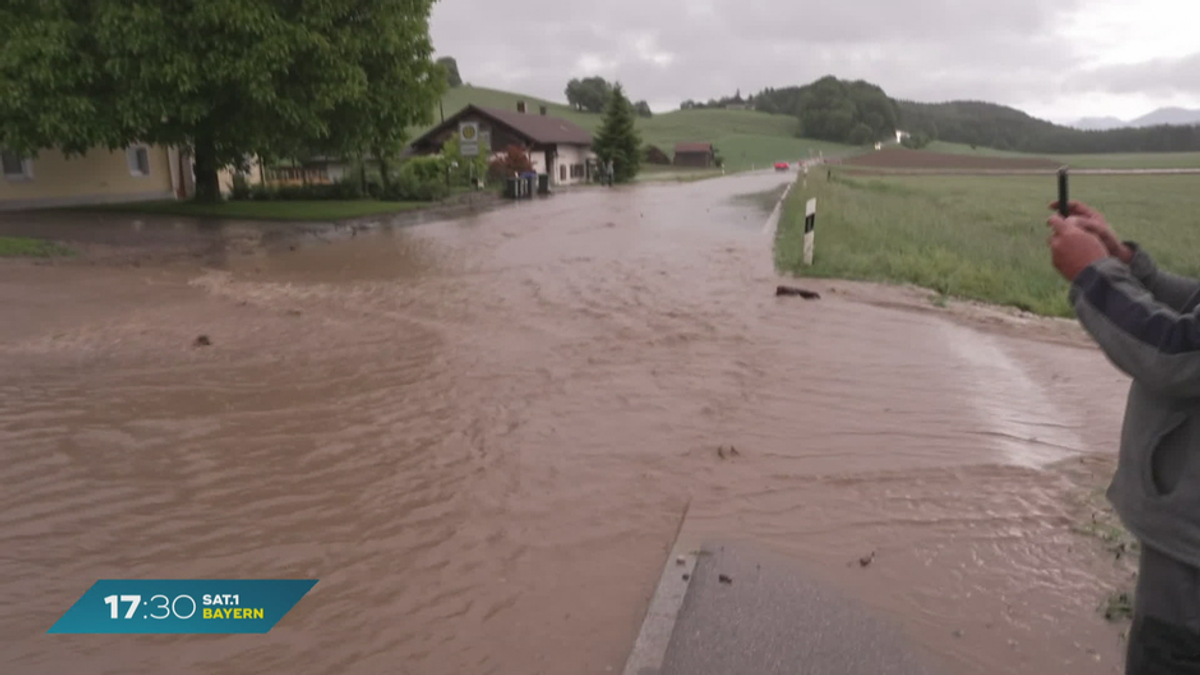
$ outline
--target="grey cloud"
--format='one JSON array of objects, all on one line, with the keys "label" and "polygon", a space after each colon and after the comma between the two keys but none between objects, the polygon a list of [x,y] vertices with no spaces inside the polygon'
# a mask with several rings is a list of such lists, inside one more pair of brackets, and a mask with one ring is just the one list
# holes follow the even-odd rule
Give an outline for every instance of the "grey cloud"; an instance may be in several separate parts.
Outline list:
[{"label": "grey cloud", "polygon": [[633,99],[648,99],[656,109],[675,108],[682,99],[706,99],[728,94],[807,83],[826,74],[878,82],[893,96],[923,100],[978,98],[1003,102],[1036,100],[1061,94],[1062,73],[1081,64],[1068,43],[1053,38],[1056,22],[1084,0],[1069,0],[1052,5],[1033,0],[963,2],[959,0],[846,0],[820,3],[783,0],[610,0],[603,2],[528,0],[513,4],[484,0],[442,0],[435,6],[432,24],[434,43],[440,55],[454,55],[467,83],[506,88],[560,101],[569,78],[597,74],[622,81]]},{"label": "grey cloud", "polygon": [[1114,94],[1142,93],[1151,95],[1200,94],[1200,52],[1188,56],[1176,59],[1160,59],[1134,64],[1111,65],[1086,70],[1076,77],[1069,79],[1066,87],[1069,92],[1102,92]]}]

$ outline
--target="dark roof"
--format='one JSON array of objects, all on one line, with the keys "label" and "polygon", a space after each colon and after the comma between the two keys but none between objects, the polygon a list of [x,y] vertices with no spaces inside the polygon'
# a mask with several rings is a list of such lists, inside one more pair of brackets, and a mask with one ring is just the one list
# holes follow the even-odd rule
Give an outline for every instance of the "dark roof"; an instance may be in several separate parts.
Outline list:
[{"label": "dark roof", "polygon": [[694,142],[684,142],[682,143],[677,143],[675,147],[675,153],[707,153],[712,151],[712,143]]},{"label": "dark roof", "polygon": [[577,125],[565,119],[554,117],[493,108],[480,108],[482,112],[508,125],[536,142],[590,145],[592,141],[591,134]]},{"label": "dark roof", "polygon": [[416,146],[455,126],[462,117],[472,112],[508,127],[533,143],[544,144],[561,144],[592,145],[592,135],[574,123],[564,119],[550,116],[469,105],[449,117],[443,122],[413,141],[410,146]]}]

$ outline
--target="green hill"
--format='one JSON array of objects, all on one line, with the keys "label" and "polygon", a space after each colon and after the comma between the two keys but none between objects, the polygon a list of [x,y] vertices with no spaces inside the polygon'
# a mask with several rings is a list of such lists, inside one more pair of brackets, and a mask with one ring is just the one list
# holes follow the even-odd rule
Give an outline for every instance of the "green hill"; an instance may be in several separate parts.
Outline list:
[{"label": "green hill", "polygon": [[[795,135],[798,123],[795,117],[755,111],[702,109],[674,111],[636,120],[643,143],[657,146],[670,155],[678,142],[712,142],[725,160],[726,170],[733,172],[767,167],[777,161],[795,162],[802,158],[822,152],[827,157],[843,156],[862,150],[857,147],[801,138]],[[574,111],[565,105],[528,96],[479,87],[461,86],[449,90],[442,99],[442,109],[434,112],[434,121],[440,121],[443,109],[447,118],[469,104],[487,107],[515,110],[518,101],[525,101],[531,113],[537,114],[539,106],[547,106],[548,114],[567,119],[594,133],[602,121],[602,115]],[[427,128],[414,131],[414,135],[424,132]]]}]

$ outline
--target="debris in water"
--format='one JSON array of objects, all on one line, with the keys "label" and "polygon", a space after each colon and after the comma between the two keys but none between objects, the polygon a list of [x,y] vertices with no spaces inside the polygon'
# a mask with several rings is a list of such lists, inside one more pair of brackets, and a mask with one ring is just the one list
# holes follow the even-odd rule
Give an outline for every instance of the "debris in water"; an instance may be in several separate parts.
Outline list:
[{"label": "debris in water", "polygon": [[288,310],[288,314],[292,316],[301,316],[302,312],[299,310],[293,310]]},{"label": "debris in water", "polygon": [[686,573],[685,572],[682,576],[682,580],[685,581],[689,581],[690,577],[690,575]]},{"label": "debris in water", "polygon": [[1105,619],[1111,622],[1115,622],[1124,619],[1131,618],[1133,613],[1133,600],[1129,593],[1125,592],[1111,594],[1107,599],[1104,614]]},{"label": "debris in water", "polygon": [[869,555],[861,557],[859,561],[860,566],[865,567],[871,564],[875,556],[875,552],[873,550]]},{"label": "debris in water", "polygon": [[719,574],[719,581],[720,583],[729,585],[732,584],[732,578],[725,574]]},{"label": "debris in water", "polygon": [[292,251],[296,251],[297,247],[294,245],[290,245],[289,250]]},{"label": "debris in water", "polygon": [[820,295],[816,292],[788,286],[777,286],[776,296],[799,296],[805,299],[820,299]]},{"label": "debris in water", "polygon": [[199,335],[195,340],[193,344],[194,347],[200,347],[211,346],[211,342],[210,338],[206,335]]},{"label": "debris in water", "polygon": [[962,638],[964,636],[964,632],[960,629],[957,629],[953,631],[953,633],[954,637],[958,638]]},{"label": "debris in water", "polygon": [[678,556],[676,559],[676,563],[678,566],[682,566],[686,563],[686,559],[682,556]]},{"label": "debris in water", "polygon": [[722,459],[725,459],[736,456],[741,456],[735,446],[731,445],[727,448],[723,445],[718,447],[717,455]]}]

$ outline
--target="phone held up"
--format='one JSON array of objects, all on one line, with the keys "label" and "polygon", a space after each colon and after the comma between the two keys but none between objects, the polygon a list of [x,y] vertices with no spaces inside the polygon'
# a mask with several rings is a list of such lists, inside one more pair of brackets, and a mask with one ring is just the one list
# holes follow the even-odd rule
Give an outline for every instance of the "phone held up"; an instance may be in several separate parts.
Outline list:
[{"label": "phone held up", "polygon": [[1063,218],[1068,217],[1070,212],[1068,190],[1068,167],[1064,166],[1059,169],[1057,174],[1058,196],[1058,211]]}]

